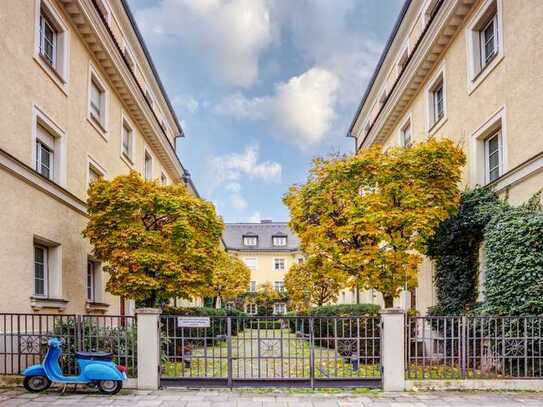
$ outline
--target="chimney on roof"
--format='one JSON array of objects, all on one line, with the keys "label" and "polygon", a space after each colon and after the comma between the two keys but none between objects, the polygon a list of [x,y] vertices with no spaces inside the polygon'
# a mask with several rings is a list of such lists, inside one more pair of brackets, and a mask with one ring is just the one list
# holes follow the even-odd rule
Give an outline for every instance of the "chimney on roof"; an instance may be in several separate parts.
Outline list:
[{"label": "chimney on roof", "polygon": [[272,220],[270,219],[262,219],[261,222],[261,224],[267,224],[272,223]]}]

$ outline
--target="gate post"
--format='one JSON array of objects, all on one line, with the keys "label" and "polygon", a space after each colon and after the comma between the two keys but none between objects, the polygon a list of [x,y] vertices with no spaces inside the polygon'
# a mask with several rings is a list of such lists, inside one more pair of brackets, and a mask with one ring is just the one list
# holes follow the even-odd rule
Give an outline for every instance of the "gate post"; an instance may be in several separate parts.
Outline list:
[{"label": "gate post", "polygon": [[381,338],[381,352],[382,376],[383,390],[388,391],[405,391],[405,315],[403,309],[391,308],[381,310],[381,321],[382,325]]},{"label": "gate post", "polygon": [[161,309],[149,308],[136,308],[137,320],[137,343],[138,389],[153,390],[157,390],[159,387],[160,376],[159,372],[160,368],[160,339],[159,326]]}]

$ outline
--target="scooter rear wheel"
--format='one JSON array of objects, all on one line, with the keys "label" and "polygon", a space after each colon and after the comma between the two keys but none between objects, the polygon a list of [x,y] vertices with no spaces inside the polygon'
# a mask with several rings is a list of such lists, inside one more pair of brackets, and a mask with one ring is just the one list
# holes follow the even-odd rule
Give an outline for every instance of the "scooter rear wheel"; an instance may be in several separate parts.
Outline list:
[{"label": "scooter rear wheel", "polygon": [[98,382],[98,388],[101,393],[104,394],[112,395],[118,393],[122,388],[122,381],[112,380],[103,380]]},{"label": "scooter rear wheel", "polygon": [[47,389],[51,386],[51,381],[45,376],[25,376],[23,383],[25,389],[31,392],[39,392],[43,391]]}]

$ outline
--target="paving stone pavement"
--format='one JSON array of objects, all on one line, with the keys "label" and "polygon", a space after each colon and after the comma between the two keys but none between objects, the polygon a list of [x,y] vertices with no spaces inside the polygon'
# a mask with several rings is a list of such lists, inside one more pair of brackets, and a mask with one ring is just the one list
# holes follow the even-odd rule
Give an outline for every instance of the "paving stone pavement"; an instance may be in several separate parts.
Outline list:
[{"label": "paving stone pavement", "polygon": [[169,389],[157,391],[124,391],[115,396],[106,396],[91,392],[67,392],[63,395],[57,388],[41,394],[31,394],[20,388],[0,389],[0,406],[27,406],[32,407],[71,406],[88,407],[92,406],[169,407],[447,407],[451,406],[460,407],[500,407],[543,406],[543,393],[513,392],[440,392],[398,393],[372,392],[367,394],[345,393],[326,394],[321,392],[305,393],[279,391],[259,393],[255,391],[246,391],[221,389],[217,390],[195,390]]}]

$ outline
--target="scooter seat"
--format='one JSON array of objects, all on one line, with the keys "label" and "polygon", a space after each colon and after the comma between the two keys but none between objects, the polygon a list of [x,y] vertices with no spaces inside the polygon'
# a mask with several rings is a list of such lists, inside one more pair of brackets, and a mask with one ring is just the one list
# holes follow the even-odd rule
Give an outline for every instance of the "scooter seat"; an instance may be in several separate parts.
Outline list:
[{"label": "scooter seat", "polygon": [[98,352],[76,352],[76,358],[78,359],[95,360],[108,361],[112,361],[113,357],[113,353],[109,352],[106,352],[100,351]]}]

